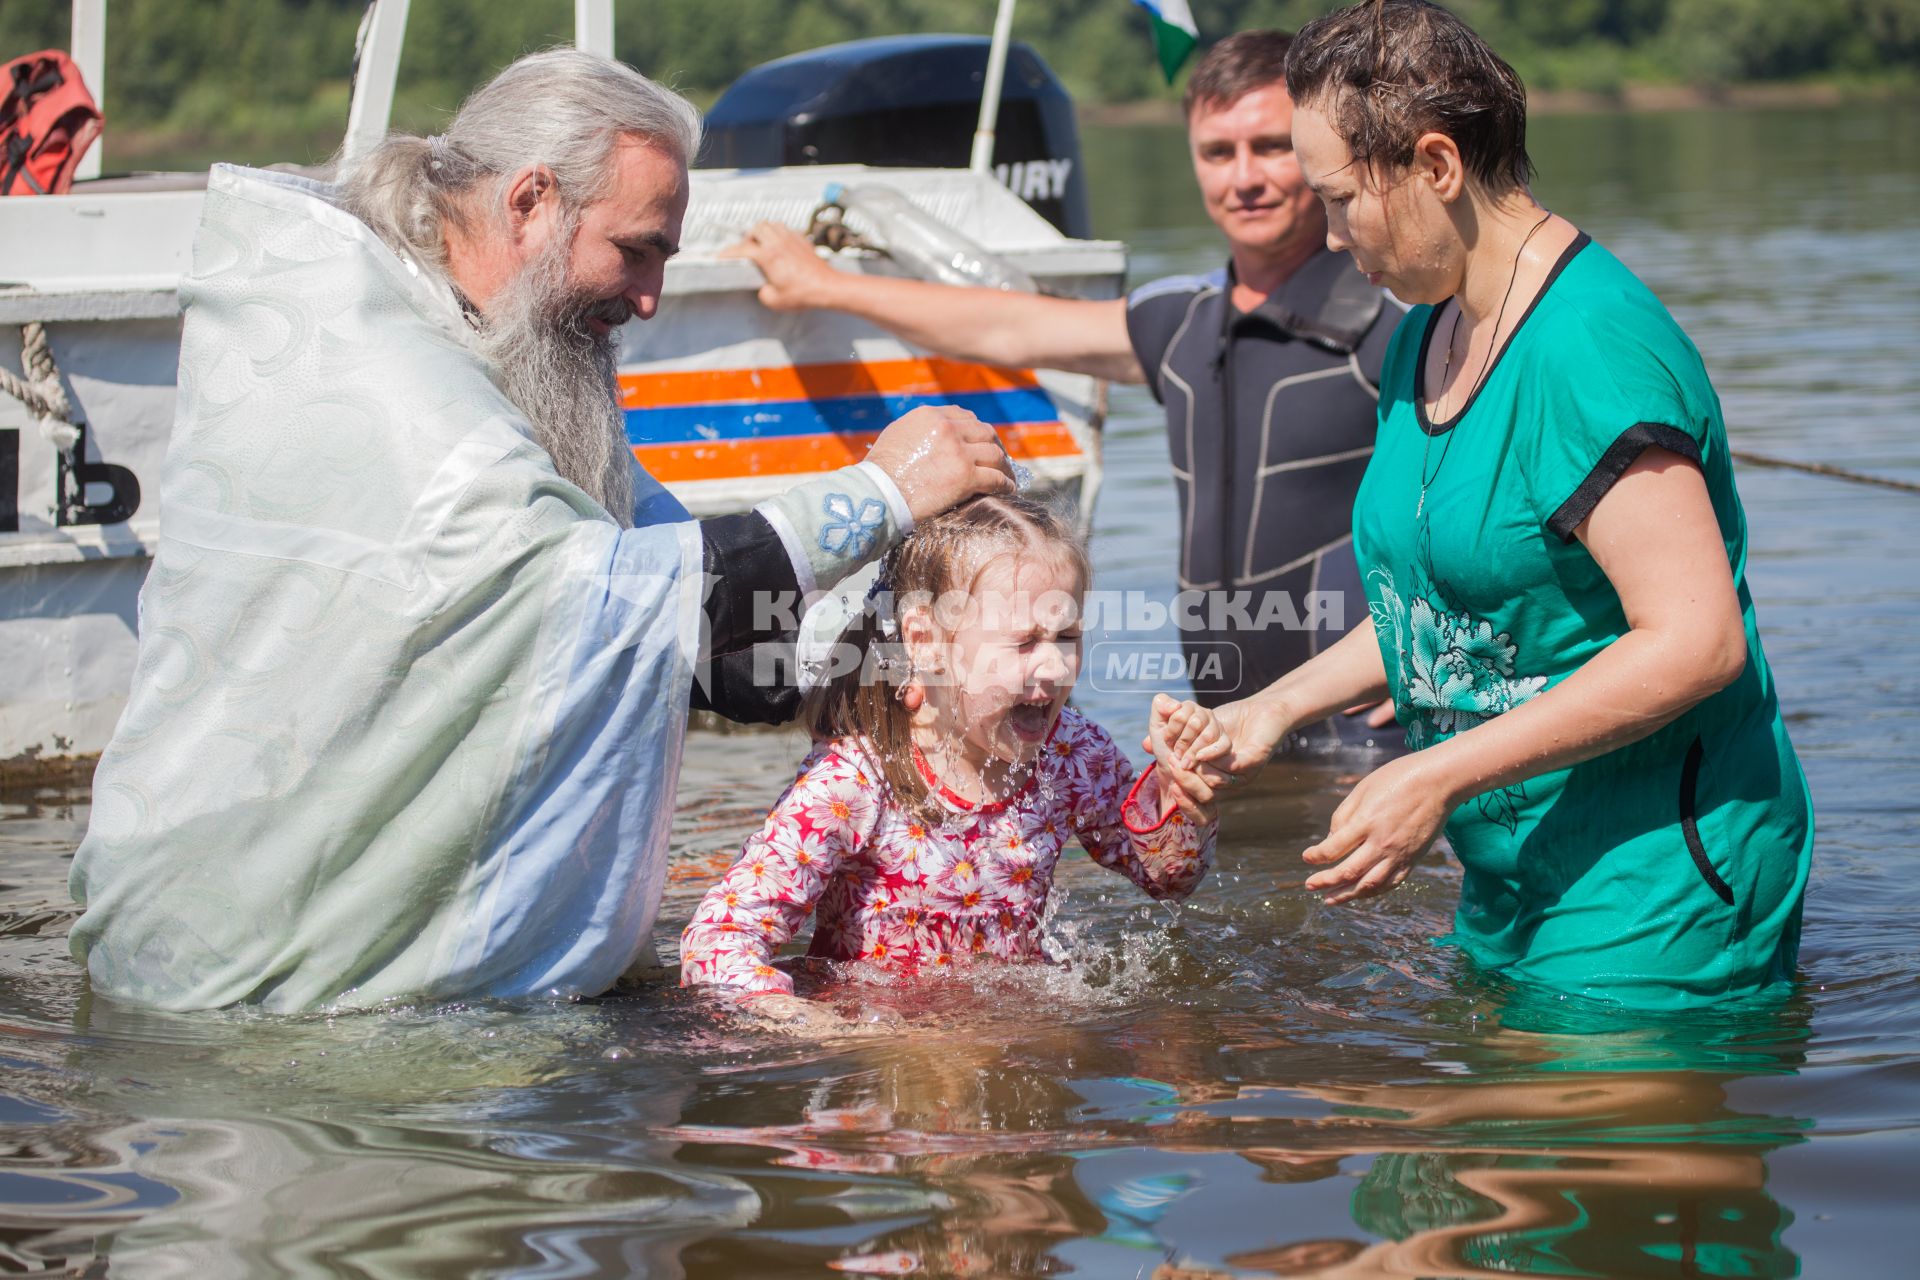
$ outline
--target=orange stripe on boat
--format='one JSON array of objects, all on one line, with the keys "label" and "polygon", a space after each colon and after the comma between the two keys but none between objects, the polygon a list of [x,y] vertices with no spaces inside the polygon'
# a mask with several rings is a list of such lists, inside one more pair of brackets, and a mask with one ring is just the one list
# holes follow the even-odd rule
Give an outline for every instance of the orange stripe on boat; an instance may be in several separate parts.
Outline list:
[{"label": "orange stripe on boat", "polygon": [[[658,480],[669,483],[764,475],[775,476],[832,471],[863,459],[878,433],[825,433],[813,435],[634,446],[635,457]],[[1012,458],[1035,459],[1079,456],[1080,448],[1063,422],[997,426],[996,430]]]},{"label": "orange stripe on boat", "polygon": [[1003,368],[936,357],[865,362],[855,361],[764,367],[620,374],[622,408],[637,409],[709,404],[818,400],[870,395],[929,396],[1032,389],[1040,385],[1031,370]]}]

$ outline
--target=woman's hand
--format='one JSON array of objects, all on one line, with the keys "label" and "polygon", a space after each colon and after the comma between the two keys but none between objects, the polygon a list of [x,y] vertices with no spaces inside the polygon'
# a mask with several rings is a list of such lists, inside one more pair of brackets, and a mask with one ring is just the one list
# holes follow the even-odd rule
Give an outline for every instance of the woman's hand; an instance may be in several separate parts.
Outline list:
[{"label": "woman's hand", "polygon": [[[1158,693],[1152,704],[1149,731],[1141,745],[1153,753],[1166,781],[1182,797],[1197,806],[1211,806],[1223,788],[1254,777],[1270,758],[1275,747],[1291,726],[1284,715],[1256,696],[1209,710]],[[1196,751],[1186,758],[1172,745],[1184,733],[1192,733],[1192,742],[1207,741],[1205,753]],[[1207,719],[1199,721],[1187,708],[1202,713]],[[1215,732],[1227,737],[1226,745],[1219,745]]]},{"label": "woman's hand", "polygon": [[[1174,769],[1189,777],[1204,764],[1219,769],[1232,750],[1231,737],[1216,712],[1191,701],[1181,702],[1164,693],[1154,698],[1147,745],[1158,761],[1169,762],[1161,778],[1163,796],[1196,824],[1215,822],[1218,814],[1210,798],[1198,799],[1173,776]],[[1196,780],[1196,785],[1205,786],[1204,780]]]},{"label": "woman's hand", "polygon": [[1324,901],[1336,905],[1385,892],[1399,885],[1439,835],[1458,801],[1430,758],[1417,753],[1388,762],[1362,779],[1334,812],[1328,837],[1303,852],[1304,861],[1322,868],[1308,877],[1304,887],[1316,893],[1332,890]]},{"label": "woman's hand", "polygon": [[1230,735],[1215,712],[1192,701],[1178,701],[1166,694],[1158,694],[1153,703],[1154,718],[1150,732],[1160,735],[1169,757],[1180,767],[1191,770],[1201,762],[1215,762],[1231,754],[1232,744]]}]

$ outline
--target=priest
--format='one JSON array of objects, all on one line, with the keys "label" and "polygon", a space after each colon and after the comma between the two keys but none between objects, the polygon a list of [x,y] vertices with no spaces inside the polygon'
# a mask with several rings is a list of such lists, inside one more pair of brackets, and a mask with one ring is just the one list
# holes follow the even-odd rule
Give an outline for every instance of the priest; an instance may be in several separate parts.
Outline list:
[{"label": "priest", "polygon": [[698,522],[632,460],[615,391],[613,330],[653,315],[685,212],[700,121],[690,104],[620,63],[564,49],[522,58],[473,95],[439,137],[391,137],[329,183],[222,166],[213,170],[187,279],[177,415],[163,476],[160,542],[141,599],[139,660],[127,708],[96,773],[90,825],[70,881],[83,910],[70,941],[97,994],[177,1011],[249,1003],[278,1012],[476,997],[575,996],[605,991],[641,956],[661,896],[679,760],[695,678],[711,658],[761,641],[752,598],[824,589],[883,552],[920,517],[1013,482],[993,430],[957,409],[921,409],[888,427],[866,460],[732,516]]}]

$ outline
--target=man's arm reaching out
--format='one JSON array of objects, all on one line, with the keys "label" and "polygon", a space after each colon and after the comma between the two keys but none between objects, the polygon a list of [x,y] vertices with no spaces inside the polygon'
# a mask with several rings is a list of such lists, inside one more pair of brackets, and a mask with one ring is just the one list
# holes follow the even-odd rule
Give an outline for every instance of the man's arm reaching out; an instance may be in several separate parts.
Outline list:
[{"label": "man's arm reaching out", "polygon": [[840,271],[821,258],[804,236],[781,224],[763,221],[720,256],[752,260],[767,280],[758,297],[771,310],[832,309],[852,314],[888,330],[911,344],[949,356],[1003,366],[1059,369],[1127,383],[1146,381],[1127,332],[1125,299],[1095,300],[1051,298],[1027,293],[964,287]]}]

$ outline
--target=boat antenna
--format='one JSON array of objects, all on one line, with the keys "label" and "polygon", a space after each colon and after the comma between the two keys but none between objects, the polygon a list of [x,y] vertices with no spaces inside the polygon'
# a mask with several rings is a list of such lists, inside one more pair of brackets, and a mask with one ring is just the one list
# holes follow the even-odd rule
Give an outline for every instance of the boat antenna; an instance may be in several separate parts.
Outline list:
[{"label": "boat antenna", "polygon": [[[106,76],[105,51],[106,0],[74,0],[71,16],[70,55],[93,99],[104,120],[106,106],[105,81]],[[101,175],[106,138],[102,137],[81,156],[73,174],[74,181],[94,179]]]},{"label": "boat antenna", "polygon": [[341,150],[342,169],[380,143],[388,131],[410,0],[370,0],[360,26],[356,44],[347,127]]},{"label": "boat antenna", "polygon": [[983,87],[979,119],[973,139],[969,168],[976,173],[986,175],[991,169],[998,113],[1010,36],[1015,0],[999,0]]},{"label": "boat antenna", "polygon": [[614,57],[614,11],[613,0],[575,0],[575,45],[580,50],[610,59]]}]

